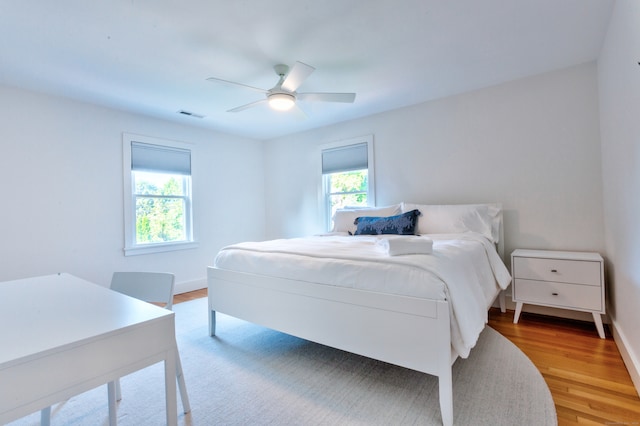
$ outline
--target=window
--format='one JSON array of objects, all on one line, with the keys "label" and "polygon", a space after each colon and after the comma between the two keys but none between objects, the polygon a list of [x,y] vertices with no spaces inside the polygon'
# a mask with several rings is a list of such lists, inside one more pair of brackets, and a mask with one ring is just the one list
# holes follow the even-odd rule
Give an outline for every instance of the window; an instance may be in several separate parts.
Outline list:
[{"label": "window", "polygon": [[332,229],[332,218],[336,210],[343,207],[370,206],[375,206],[373,178],[373,136],[366,136],[361,138],[352,139],[331,144],[321,147],[323,202],[325,220],[327,229]]},{"label": "window", "polygon": [[129,134],[123,134],[125,209],[125,255],[143,254],[195,247],[192,223],[191,158],[192,150],[188,144]]}]

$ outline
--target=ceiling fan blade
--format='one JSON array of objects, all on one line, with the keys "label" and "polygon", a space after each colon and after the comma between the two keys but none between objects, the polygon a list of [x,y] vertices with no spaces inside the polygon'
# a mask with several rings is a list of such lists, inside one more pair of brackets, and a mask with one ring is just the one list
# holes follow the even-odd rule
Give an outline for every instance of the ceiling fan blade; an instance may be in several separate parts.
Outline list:
[{"label": "ceiling fan blade", "polygon": [[220,82],[225,84],[247,88],[257,91],[261,93],[268,93],[268,90],[263,89],[243,84],[222,79],[213,77],[211,77],[206,79],[207,81],[216,82]]},{"label": "ceiling fan blade", "polygon": [[295,119],[299,121],[305,120],[309,118],[307,114],[304,110],[305,109],[301,108],[299,104],[296,104],[291,110]]},{"label": "ceiling fan blade", "polygon": [[240,106],[236,107],[227,111],[228,112],[239,112],[244,110],[258,105],[267,102],[267,99],[263,99],[261,100],[256,101]]},{"label": "ceiling fan blade", "polygon": [[352,103],[355,101],[356,93],[298,93],[296,96],[298,100],[309,101],[335,102]]},{"label": "ceiling fan blade", "polygon": [[281,88],[287,91],[292,92],[296,91],[302,83],[315,69],[314,67],[308,65],[301,62],[296,62],[292,68],[287,75],[281,86]]}]

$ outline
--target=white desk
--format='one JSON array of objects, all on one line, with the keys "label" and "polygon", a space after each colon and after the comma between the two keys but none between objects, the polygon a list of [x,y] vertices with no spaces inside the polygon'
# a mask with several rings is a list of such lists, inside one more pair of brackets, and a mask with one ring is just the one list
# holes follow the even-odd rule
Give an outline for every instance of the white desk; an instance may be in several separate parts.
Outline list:
[{"label": "white desk", "polygon": [[[160,361],[164,361],[165,375],[167,425],[177,425],[176,372],[176,347],[174,313],[77,278],[68,274],[59,274],[0,283],[0,424],[4,424]],[[114,415],[110,421],[115,424]]]}]

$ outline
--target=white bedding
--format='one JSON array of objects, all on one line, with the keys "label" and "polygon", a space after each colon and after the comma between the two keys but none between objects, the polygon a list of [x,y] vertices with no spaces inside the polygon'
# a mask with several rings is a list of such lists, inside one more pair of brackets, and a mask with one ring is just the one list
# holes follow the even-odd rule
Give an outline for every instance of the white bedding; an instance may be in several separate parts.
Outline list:
[{"label": "white bedding", "polygon": [[422,236],[406,236],[402,236],[383,238],[379,238],[376,243],[383,248],[387,254],[392,256],[418,254],[433,254],[433,240],[430,238]]},{"label": "white bedding", "polygon": [[216,257],[215,264],[217,268],[337,286],[430,299],[450,301],[452,346],[460,357],[466,358],[476,342],[488,319],[487,309],[493,301],[499,289],[505,289],[510,282],[511,277],[491,242],[481,235],[474,233],[458,234],[436,234],[428,235],[433,241],[433,253],[396,256],[390,256],[378,240],[386,236],[324,236],[241,243],[223,248]]}]

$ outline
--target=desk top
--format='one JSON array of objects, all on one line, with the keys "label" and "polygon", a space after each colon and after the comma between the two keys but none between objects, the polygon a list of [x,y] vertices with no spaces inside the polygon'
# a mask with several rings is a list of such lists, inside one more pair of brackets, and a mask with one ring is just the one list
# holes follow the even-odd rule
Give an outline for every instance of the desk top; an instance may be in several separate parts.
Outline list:
[{"label": "desk top", "polygon": [[174,313],[170,311],[111,290],[65,273],[4,282],[0,282],[0,363],[0,369],[27,357],[40,356],[44,353],[111,333],[116,333],[123,329],[151,321],[166,320],[174,321]]}]

